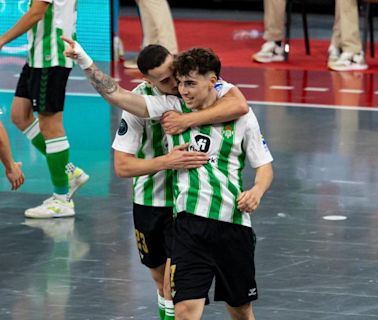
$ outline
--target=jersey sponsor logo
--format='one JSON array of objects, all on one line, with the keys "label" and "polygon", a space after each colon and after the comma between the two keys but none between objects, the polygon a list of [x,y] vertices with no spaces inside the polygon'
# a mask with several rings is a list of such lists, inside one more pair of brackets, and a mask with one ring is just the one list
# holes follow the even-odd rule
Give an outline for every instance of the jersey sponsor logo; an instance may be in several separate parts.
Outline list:
[{"label": "jersey sponsor logo", "polygon": [[121,119],[120,125],[118,131],[118,135],[120,135],[121,136],[126,134],[128,130],[128,126],[125,120],[123,119]]},{"label": "jersey sponsor logo", "polygon": [[191,143],[191,144],[189,147],[189,151],[208,152],[210,148],[211,142],[211,141],[210,137],[207,136],[202,134],[198,134],[194,137],[195,143]]},{"label": "jersey sponsor logo", "polygon": [[257,293],[257,289],[255,288],[251,288],[253,289],[249,289],[248,296],[255,296]]},{"label": "jersey sponsor logo", "polygon": [[231,126],[226,126],[222,131],[222,135],[228,139],[232,137],[234,133],[234,131],[233,131]]}]

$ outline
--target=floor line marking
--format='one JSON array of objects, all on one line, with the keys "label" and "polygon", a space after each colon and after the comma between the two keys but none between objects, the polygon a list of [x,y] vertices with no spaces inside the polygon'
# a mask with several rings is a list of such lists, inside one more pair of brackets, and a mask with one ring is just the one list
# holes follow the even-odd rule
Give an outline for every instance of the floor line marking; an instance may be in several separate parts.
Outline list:
[{"label": "floor line marking", "polygon": [[[86,81],[87,79],[87,77],[85,76],[71,76],[70,74],[69,79],[69,80],[80,81]],[[20,74],[14,74],[15,79],[20,77]],[[115,81],[120,82],[121,79],[119,78],[113,78]]]},{"label": "floor line marking", "polygon": [[320,92],[325,92],[329,91],[329,88],[315,87],[306,87],[305,86],[304,91]]},{"label": "floor line marking", "polygon": [[256,104],[265,105],[279,106],[288,107],[301,107],[325,109],[336,109],[336,110],[340,109],[344,110],[371,111],[378,111],[378,107],[357,106],[335,105],[310,104],[304,103],[295,103],[281,102],[277,102],[261,101],[247,100],[248,104],[252,105]]},{"label": "floor line marking", "polygon": [[364,92],[364,90],[358,89],[350,89],[342,88],[344,89],[340,89],[339,92],[344,93],[359,94],[365,93]]},{"label": "floor line marking", "polygon": [[269,89],[276,90],[293,90],[294,88],[294,86],[286,86],[274,85],[269,87],[271,88]]},{"label": "floor line marking", "polygon": [[[253,105],[257,104],[262,105],[268,105],[288,107],[305,107],[312,108],[335,109],[352,110],[371,111],[378,111],[378,107],[356,106],[337,105],[315,104],[299,103],[279,102],[261,101],[251,100],[247,100],[248,104]],[[66,95],[69,96],[76,96],[97,97],[102,97],[98,93],[76,92],[67,92]],[[4,89],[0,89],[0,93],[14,93],[15,90]]]},{"label": "floor line marking", "polygon": [[242,88],[250,88],[254,89],[259,87],[259,85],[255,84],[236,84],[237,87]]},{"label": "floor line marking", "polygon": [[133,79],[129,81],[132,83],[141,83],[145,81],[141,79],[140,79]]}]

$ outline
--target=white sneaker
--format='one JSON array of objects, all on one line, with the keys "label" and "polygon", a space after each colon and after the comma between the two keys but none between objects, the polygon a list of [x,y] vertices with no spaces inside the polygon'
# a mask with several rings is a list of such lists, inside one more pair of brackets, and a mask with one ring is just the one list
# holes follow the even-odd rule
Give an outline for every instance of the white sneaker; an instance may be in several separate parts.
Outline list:
[{"label": "white sneaker", "polygon": [[26,210],[24,214],[27,218],[34,218],[38,219],[51,218],[70,217],[75,215],[74,204],[72,200],[66,200],[60,199],[54,195],[53,196],[44,201],[42,205],[32,208]]},{"label": "white sneaker", "polygon": [[278,45],[273,41],[269,41],[265,43],[264,43],[260,51],[253,55],[252,58],[254,60],[261,63],[267,63],[284,61],[284,51],[283,47]]},{"label": "white sneaker", "polygon": [[338,60],[333,63],[329,64],[328,68],[329,67],[331,70],[340,71],[365,70],[368,68],[368,67],[365,61],[364,54],[362,53],[354,54],[351,52],[343,52]]},{"label": "white sneaker", "polygon": [[328,65],[329,65],[335,62],[340,58],[341,52],[340,48],[336,47],[336,46],[331,44],[328,49]]},{"label": "white sneaker", "polygon": [[86,174],[83,170],[71,163],[66,164],[66,172],[68,176],[69,182],[69,186],[68,199],[72,199],[72,198],[76,191],[86,183],[89,179],[90,178],[88,174]]}]

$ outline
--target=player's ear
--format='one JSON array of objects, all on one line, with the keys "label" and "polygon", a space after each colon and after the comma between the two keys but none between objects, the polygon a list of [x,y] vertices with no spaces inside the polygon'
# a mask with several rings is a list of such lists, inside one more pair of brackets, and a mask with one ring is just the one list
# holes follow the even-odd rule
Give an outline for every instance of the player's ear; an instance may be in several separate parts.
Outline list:
[{"label": "player's ear", "polygon": [[215,74],[215,73],[212,72],[208,75],[211,86],[214,87],[214,86],[218,80]]}]

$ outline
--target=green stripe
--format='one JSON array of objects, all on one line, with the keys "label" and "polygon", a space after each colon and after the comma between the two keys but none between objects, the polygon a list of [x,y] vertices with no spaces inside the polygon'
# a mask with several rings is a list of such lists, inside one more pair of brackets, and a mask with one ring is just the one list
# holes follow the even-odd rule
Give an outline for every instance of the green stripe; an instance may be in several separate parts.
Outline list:
[{"label": "green stripe", "polygon": [[[172,171],[173,191],[173,198],[176,199],[177,199],[179,193],[178,182],[178,171],[174,170],[176,171]],[[174,202],[173,211],[175,215],[176,215],[178,211],[177,208],[175,200]]]},{"label": "green stripe", "polygon": [[154,95],[152,88],[153,87],[147,86],[146,86],[142,89],[144,89],[144,94],[147,95]]},{"label": "green stripe", "polygon": [[148,176],[148,177],[143,186],[144,188],[144,204],[147,205],[152,206],[153,200],[153,195],[154,181],[151,176]]},{"label": "green stripe", "polygon": [[166,201],[165,205],[168,206],[172,206],[173,204],[173,177],[172,170],[165,170],[165,183],[164,181],[165,189],[165,197]]},{"label": "green stripe", "polygon": [[51,44],[51,37],[53,22],[53,7],[54,6],[50,5],[45,14],[44,19],[44,24],[43,45],[43,52],[42,50],[43,58],[43,67],[51,67],[52,63],[52,59],[51,52],[52,51]]},{"label": "green stripe", "polygon": [[59,66],[65,67],[66,65],[66,58],[64,55],[64,50],[65,48],[63,40],[61,40],[61,36],[63,35],[63,30],[59,28],[57,28],[56,31],[56,36],[58,59]]},{"label": "green stripe", "polygon": [[37,32],[38,26],[38,24],[35,24],[32,29],[32,42],[30,51],[29,55],[30,61],[30,66],[33,67],[35,63],[35,45]]},{"label": "green stripe", "polygon": [[[241,153],[238,157],[239,164],[238,177],[238,185],[240,186],[240,190],[243,190],[242,175],[242,171],[245,165],[245,160],[246,154],[243,149]],[[237,224],[241,224],[242,222],[242,213],[238,210],[236,206],[236,201],[233,210],[233,223]]]}]

